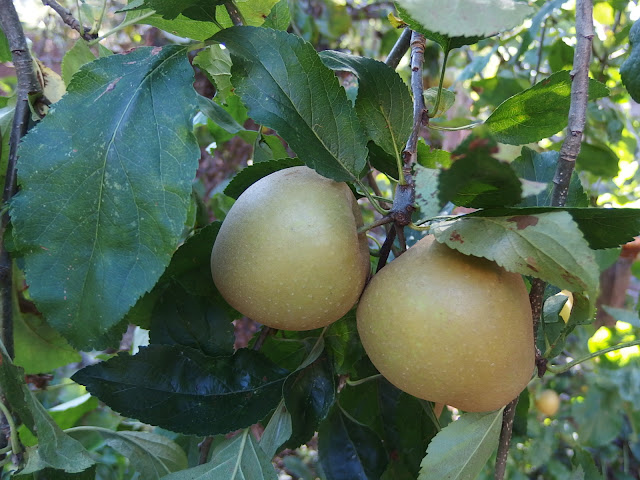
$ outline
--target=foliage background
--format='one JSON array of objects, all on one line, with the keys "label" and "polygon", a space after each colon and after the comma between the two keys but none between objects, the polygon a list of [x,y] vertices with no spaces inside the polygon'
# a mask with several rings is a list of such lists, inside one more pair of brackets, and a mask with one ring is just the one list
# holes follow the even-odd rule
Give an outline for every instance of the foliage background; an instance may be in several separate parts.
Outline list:
[{"label": "foliage background", "polygon": [[[588,361],[564,373],[533,381],[520,400],[507,479],[539,478],[552,479],[591,478],[640,479],[640,347],[631,347]],[[198,465],[202,439],[144,425],[115,413],[69,379],[79,368],[116,355],[115,349],[78,352],[42,324],[37,316],[26,314],[16,322],[16,363],[26,368],[32,391],[62,429],[90,426],[105,428],[105,432],[76,430],[74,437],[82,440],[98,463],[88,474],[78,474],[76,478],[147,478],[141,465],[124,455],[126,441],[108,432],[152,432],[174,441],[184,451],[184,458],[173,451],[164,454],[181,467]],[[573,28],[573,1],[535,2],[541,15],[510,32],[456,50],[449,59],[444,85],[456,93],[455,102],[440,123],[444,126],[464,125],[475,119],[485,119],[500,103],[552,73],[571,68],[575,32]],[[638,140],[640,109],[621,86],[619,69],[627,54],[629,28],[640,15],[637,3],[615,0],[595,2],[596,35],[593,52],[592,77],[608,85],[610,97],[590,103],[585,147],[577,163],[581,182],[592,205],[639,208]],[[200,149],[191,226],[203,226],[214,220],[222,220],[234,200],[223,193],[231,175],[251,162],[278,157],[288,151],[268,128],[260,132],[236,97],[222,88],[224,78],[213,78],[220,91],[216,97],[239,128],[232,134],[201,114],[196,115],[195,132]],[[338,49],[383,60],[400,34],[386,19],[393,6],[391,2],[311,1],[289,2],[290,30],[312,43],[317,50]],[[636,339],[640,330],[638,311],[640,264],[632,254],[618,258],[618,251],[604,251],[598,258],[602,271],[604,313],[595,324],[575,329],[559,357],[562,363],[608,346]],[[389,389],[383,380],[343,389],[339,396],[342,411],[332,410],[320,431],[334,440],[322,448],[339,451],[353,446],[359,428],[372,430],[381,436],[396,435],[409,443],[401,457],[421,460],[433,425],[420,415],[419,429],[403,429],[409,418],[393,419],[398,429],[385,433],[375,419],[385,407],[361,407],[358,398],[392,399],[408,413],[418,415],[421,406]],[[76,44],[77,34],[66,28],[55,14],[35,1],[16,1],[36,58],[63,75],[87,59],[87,52]],[[281,478],[326,478],[319,460],[316,437],[303,446],[280,454],[274,461]],[[156,46],[184,42],[181,38],[152,26],[135,24],[105,38],[101,44],[117,54],[141,45]],[[429,41],[425,53],[425,88],[438,86],[442,59],[441,48]],[[453,152],[468,132],[423,131],[431,146]],[[548,387],[558,392],[562,400],[559,412],[548,419],[535,408],[535,396]],[[147,329],[129,327],[117,351],[134,353],[149,341]],[[206,72],[212,68],[190,55],[196,67],[196,90],[205,97],[212,98],[215,90]],[[16,85],[9,62],[0,66],[0,107],[6,106]],[[234,321],[235,347],[247,346],[256,327],[245,319]],[[262,349],[267,355],[279,340],[299,342],[311,356],[316,334],[271,339]],[[108,3],[101,29],[103,33],[123,21],[119,3]],[[80,2],[79,16],[89,20],[100,17],[102,3]],[[544,322],[551,329],[560,322],[557,302],[547,301]],[[363,378],[374,372],[352,360],[344,361],[352,378]],[[497,157],[510,162],[521,154],[520,148],[502,145]],[[338,73],[348,95],[355,96],[356,80],[352,74]],[[553,136],[530,147],[558,150],[562,137]],[[404,478],[406,466],[400,462],[385,478]],[[313,376],[322,374],[324,358],[312,359]],[[410,75],[406,56],[397,69],[406,82]],[[34,442],[23,426],[20,436],[27,447]],[[456,413],[450,411],[440,420],[445,425]],[[382,192],[390,192],[390,186],[380,177]],[[225,438],[216,435],[213,446]],[[371,221],[374,212],[364,212]],[[585,477],[575,476],[580,469]]]}]

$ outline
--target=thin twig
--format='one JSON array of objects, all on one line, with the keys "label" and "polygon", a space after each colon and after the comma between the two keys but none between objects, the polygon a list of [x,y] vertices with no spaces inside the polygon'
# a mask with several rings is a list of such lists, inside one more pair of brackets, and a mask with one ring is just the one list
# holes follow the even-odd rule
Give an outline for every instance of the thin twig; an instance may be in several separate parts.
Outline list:
[{"label": "thin twig", "polygon": [[395,228],[391,228],[387,234],[387,236],[379,252],[379,258],[378,263],[376,269],[376,273],[380,271],[386,264],[393,244],[397,233]]},{"label": "thin twig", "polygon": [[198,464],[201,465],[207,463],[209,455],[213,440],[213,436],[206,436],[198,445],[199,450],[200,454]]},{"label": "thin twig", "polygon": [[[583,130],[585,125],[588,96],[589,69],[591,57],[591,46],[593,35],[593,5],[592,0],[577,0],[576,7],[576,31],[577,43],[575,49],[572,76],[571,99],[567,132],[562,146],[554,179],[554,185],[551,202],[551,206],[561,207],[565,206],[571,177],[575,166],[575,161],[580,151]],[[495,471],[495,480],[503,480],[506,468],[506,462],[511,438],[516,399],[505,408]],[[536,279],[533,283],[530,298],[534,320],[534,349],[537,336],[537,323],[541,315],[543,295],[546,287],[545,282]],[[538,352],[536,356],[538,371],[543,373],[546,366],[540,363]]]},{"label": "thin twig", "polygon": [[532,282],[529,297],[531,307],[533,323],[533,330],[535,353],[535,361],[538,375],[541,379],[546,371],[546,366],[547,360],[542,355],[537,347],[535,339],[537,338],[538,329],[542,314],[544,295],[546,284],[543,280],[536,278]]},{"label": "thin twig", "polygon": [[540,69],[541,66],[544,47],[544,42],[546,31],[546,20],[541,30],[540,45],[538,51],[537,61],[534,75],[532,78],[532,85],[536,84]]},{"label": "thin twig", "polygon": [[567,198],[570,180],[575,166],[575,162],[580,152],[581,144],[585,123],[588,98],[589,74],[589,68],[591,57],[591,46],[594,33],[592,16],[593,8],[592,0],[578,0],[576,4],[576,33],[577,41],[575,49],[572,77],[571,100],[567,132],[560,151],[559,160],[554,178],[554,188],[552,198],[552,206],[564,206]]},{"label": "thin twig", "polygon": [[84,40],[89,41],[93,40],[98,37],[97,31],[92,33],[90,27],[83,27],[79,21],[73,16],[71,12],[62,6],[55,0],[42,0],[42,4],[51,8],[58,14],[65,24],[77,31]]},{"label": "thin twig", "polygon": [[385,63],[395,69],[396,68],[410,46],[412,33],[411,29],[405,28],[393,47],[385,61]]},{"label": "thin twig", "polygon": [[505,407],[503,413],[502,428],[499,440],[494,476],[495,480],[502,480],[504,477],[512,434],[518,397],[517,397]]},{"label": "thin twig", "polygon": [[[43,89],[37,79],[33,63],[19,18],[11,0],[0,0],[0,23],[9,43],[17,78],[17,99],[10,138],[10,145],[8,162],[2,199],[2,205],[6,206],[17,190],[16,173],[16,167],[18,146],[21,139],[26,133],[28,129],[31,112],[29,104],[29,97],[41,95]],[[12,264],[11,259],[2,242],[0,242],[0,301],[2,305],[1,331],[0,336],[10,357],[13,357],[12,272]],[[4,238],[4,233],[10,220],[7,211],[2,216],[0,222],[0,238]]]},{"label": "thin twig", "polygon": [[428,121],[423,94],[424,89],[423,84],[423,75],[424,53],[426,40],[422,34],[414,31],[411,37],[411,87],[414,103],[414,107],[413,116],[414,120],[412,132],[406,144],[405,149],[402,153],[405,164],[410,166],[416,162],[418,137],[422,126]]},{"label": "thin twig", "polygon": [[255,343],[252,349],[258,351],[262,346],[268,337],[270,335],[275,333],[277,331],[271,327],[270,327],[263,326],[260,332],[260,334]]},{"label": "thin twig", "polygon": [[246,24],[246,23],[242,14],[232,0],[228,0],[223,3],[232,22],[236,26],[241,26]]}]

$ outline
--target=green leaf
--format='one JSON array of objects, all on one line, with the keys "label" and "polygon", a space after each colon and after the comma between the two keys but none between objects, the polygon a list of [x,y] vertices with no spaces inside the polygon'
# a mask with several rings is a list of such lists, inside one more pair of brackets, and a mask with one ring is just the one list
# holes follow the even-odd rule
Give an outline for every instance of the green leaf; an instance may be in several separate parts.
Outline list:
[{"label": "green leaf", "polygon": [[199,107],[203,114],[213,121],[217,125],[229,133],[234,134],[244,130],[244,127],[237,122],[222,106],[212,100],[198,94],[197,98]]},{"label": "green leaf", "polygon": [[203,70],[210,80],[216,87],[216,97],[223,100],[232,92],[231,75],[231,58],[228,50],[224,49],[219,44],[214,44],[205,48],[198,53],[193,60],[193,64]]},{"label": "green leaf", "polygon": [[65,339],[47,324],[41,316],[30,314],[14,314],[14,330],[15,364],[24,368],[26,374],[33,374],[50,372],[59,367],[75,362],[79,362],[82,358],[79,352],[72,348]]},{"label": "green leaf", "polygon": [[230,50],[233,63],[232,70],[232,81],[238,94],[248,108],[250,116],[257,122],[274,129],[291,147],[302,161],[323,175],[338,181],[346,181],[358,178],[365,165],[366,155],[366,139],[356,114],[334,74],[322,62],[313,47],[295,35],[273,30],[248,27],[232,27],[217,34],[214,39],[222,43]]},{"label": "green leaf", "polygon": [[105,444],[112,448],[129,460],[133,469],[140,473],[140,478],[149,479],[158,479],[167,475],[172,472],[186,469],[188,465],[187,457],[182,448],[168,438],[164,436],[148,432],[130,431],[115,431],[104,428],[89,426],[91,427],[81,427],[83,432],[90,430],[98,432],[104,438]]},{"label": "green leaf", "polygon": [[371,429],[353,422],[336,406],[320,426],[318,434],[318,446],[320,462],[327,479],[334,480],[372,479],[380,477],[386,468],[388,461],[384,447],[380,439]]},{"label": "green leaf", "polygon": [[586,291],[594,302],[599,284],[599,270],[593,253],[573,219],[567,212],[558,211],[547,213],[495,217],[463,216],[456,220],[442,222],[432,226],[432,231],[438,241],[465,254],[483,257],[493,261],[509,271],[540,278],[560,288],[578,292]]},{"label": "green leaf", "polygon": [[293,373],[286,379],[283,390],[286,409],[291,414],[292,428],[292,433],[284,448],[296,448],[309,441],[317,430],[319,424],[328,414],[335,400],[336,388],[334,380],[334,373],[327,355],[322,355],[312,363]]},{"label": "green leaf", "polygon": [[264,343],[260,350],[269,360],[282,367],[292,371],[297,369],[309,355],[317,342],[320,330],[304,331],[299,332],[279,330],[274,335],[270,335]]},{"label": "green leaf", "polygon": [[[66,402],[56,405],[48,410],[49,414],[58,426],[63,430],[73,427],[88,413],[94,410],[98,407],[98,400],[87,393]],[[38,442],[37,437],[30,432],[23,424],[19,429],[20,441],[26,446],[35,446]]]},{"label": "green leaf", "polygon": [[[571,76],[569,71],[562,71],[553,74],[530,88],[504,101],[485,121],[499,142],[516,145],[534,142],[552,136],[567,127],[570,102],[571,84]],[[599,82],[589,79],[589,100],[605,97],[609,95],[609,90]]]},{"label": "green leaf", "polygon": [[438,0],[397,0],[397,4],[407,11],[415,21],[420,23],[426,29],[453,37],[460,36],[482,36],[493,35],[520,25],[533,11],[531,7],[526,4],[512,0],[468,0],[464,2],[457,1],[444,3]]},{"label": "green leaf", "polygon": [[345,375],[353,372],[353,367],[361,358],[365,356],[365,352],[360,341],[354,309],[339,320],[330,325],[324,335],[326,349],[332,360],[334,370],[339,375]]},{"label": "green leaf", "polygon": [[40,402],[35,398],[34,394],[24,382],[24,371],[20,368],[15,366],[5,351],[4,346],[0,344],[0,385],[2,385],[3,395],[13,411],[33,434],[37,436],[39,443],[37,450],[32,450],[36,458],[34,471],[46,467],[50,467],[71,473],[80,472],[88,468],[95,463],[81,444],[63,432],[57,425]]},{"label": "green leaf", "polygon": [[225,440],[216,447],[209,463],[168,475],[162,479],[166,480],[277,480],[278,477],[272,465],[269,457],[265,454],[251,434],[248,428],[238,434]]},{"label": "green leaf", "polygon": [[[200,154],[192,129],[195,95],[192,85],[194,72],[186,59],[186,48],[169,46],[161,48],[139,48],[127,54],[106,57],[86,65],[74,76],[67,93],[51,112],[22,141],[18,167],[21,190],[11,203],[14,240],[25,260],[25,269],[30,295],[49,323],[67,338],[72,345],[88,349],[104,346],[102,338],[106,331],[118,323],[141,295],[153,287],[167,265],[182,233],[191,197],[192,183]],[[78,122],[87,112],[96,112],[89,121]]]},{"label": "green leaf", "polygon": [[74,44],[65,54],[62,61],[61,70],[62,77],[66,85],[69,85],[71,79],[76,72],[84,65],[95,60],[96,58],[84,39],[80,38]]},{"label": "green leaf", "polygon": [[490,217],[505,216],[534,215],[544,213],[564,211],[568,212],[581,230],[591,249],[615,248],[633,240],[640,232],[640,209],[622,208],[559,208],[548,207],[544,208],[513,208],[485,210],[467,215],[471,217],[478,216]]},{"label": "green leaf", "polygon": [[397,11],[401,18],[410,28],[423,34],[426,38],[439,44],[446,53],[453,49],[462,47],[462,46],[475,44],[486,37],[483,36],[454,36],[454,37],[425,28],[422,24],[417,21],[410,15],[408,11],[403,8],[401,3],[396,1],[395,4]]},{"label": "green leaf", "polygon": [[150,334],[150,343],[157,344],[186,346],[199,350],[206,355],[213,357],[223,355],[232,355],[235,337],[233,324],[224,309],[211,303],[208,298],[188,295],[182,288],[178,287],[173,289],[169,289],[155,305]]},{"label": "green leaf", "polygon": [[168,20],[174,19],[181,14],[188,18],[204,21],[216,21],[216,10],[217,6],[223,4],[224,0],[181,0],[177,1],[173,0],[143,0],[141,5],[135,8],[142,9],[148,9],[155,10],[157,14]]},{"label": "green leaf", "polygon": [[[413,106],[410,93],[407,86],[393,68],[381,62],[368,58],[350,55],[334,51],[325,51],[320,54],[323,61],[330,69],[348,71],[358,76],[359,85],[355,108],[359,119],[368,137],[384,150],[388,154],[398,159],[411,132],[413,120]],[[397,167],[394,173],[397,177]]]},{"label": "green leaf", "polygon": [[283,398],[270,419],[263,433],[259,443],[260,447],[265,453],[268,458],[272,458],[280,448],[290,437],[292,433],[292,419],[291,415],[287,410]]},{"label": "green leaf", "polygon": [[191,295],[206,297],[213,304],[223,308],[232,319],[241,317],[221,296],[213,282],[210,265],[211,250],[222,222],[214,222],[198,231],[179,247],[173,256],[169,265],[153,289],[142,297],[131,310],[126,317],[128,322],[148,328],[150,326],[153,310],[157,301],[169,290],[174,288],[176,284]]},{"label": "green leaf", "polygon": [[603,177],[607,179],[617,176],[619,172],[619,159],[615,152],[604,143],[590,143],[582,142],[581,149],[576,162],[576,169],[580,171],[587,171],[597,176]]},{"label": "green leaf", "polygon": [[[69,473],[51,468],[45,468],[34,472],[32,477],[23,477],[27,469],[21,471],[20,474],[19,480],[95,480],[96,476],[96,467],[95,465],[79,473]],[[27,457],[27,462],[34,462],[31,458]],[[37,450],[33,451],[33,453],[37,456]],[[35,461],[39,463],[39,458]]]},{"label": "green leaf", "polygon": [[273,7],[270,13],[265,19],[263,27],[286,31],[288,28],[291,21],[291,17],[289,7],[288,0],[279,0]]},{"label": "green leaf", "polygon": [[296,158],[284,158],[256,163],[243,169],[235,175],[224,191],[225,195],[229,196],[236,199],[248,188],[254,183],[266,176],[277,171],[287,168],[303,165],[301,161]]},{"label": "green leaf", "polygon": [[623,84],[631,96],[636,102],[640,102],[640,21],[636,20],[629,33],[629,54],[620,68],[620,76]]},{"label": "green leaf", "polygon": [[[516,173],[520,177],[527,180],[546,184],[545,190],[534,196],[530,196],[523,199],[519,206],[527,207],[544,206],[551,206],[551,202],[554,183],[553,181],[559,156],[559,152],[552,151],[544,152],[537,152],[527,147],[522,147],[521,156],[517,158],[511,163],[511,167]],[[589,207],[589,200],[583,189],[577,174],[573,174],[571,178],[566,204],[567,207]]]},{"label": "green leaf", "polygon": [[118,412],[130,417],[180,433],[199,435],[210,435],[228,432],[251,425],[260,420],[276,407],[281,397],[282,386],[288,373],[270,362],[264,356],[253,350],[241,349],[231,356],[208,357],[199,351],[188,347],[169,345],[152,345],[142,348],[136,356],[121,354],[104,362],[86,367],[74,374],[73,380],[86,386],[87,390]]},{"label": "green leaf", "polygon": [[[207,9],[206,17],[197,11],[193,16],[207,19],[194,18],[181,14],[170,20],[165,19],[159,14],[153,14],[153,9],[128,10],[125,20],[134,22],[139,17],[139,23],[151,25],[175,35],[202,41],[206,40],[222,29],[231,27],[233,23],[224,6],[218,5],[215,9],[215,22],[210,13],[212,9]],[[234,3],[242,15],[247,25],[254,26],[261,26],[273,7],[279,0],[235,0]],[[206,0],[195,0],[201,2],[206,6],[211,3]],[[176,4],[171,0],[159,0],[169,4]],[[194,0],[186,0],[190,3]]]},{"label": "green leaf", "polygon": [[414,168],[415,194],[415,200],[420,210],[421,218],[428,218],[437,216],[441,209],[441,204],[438,195],[438,178],[441,170],[434,168],[425,168],[417,164]]},{"label": "green leaf", "polygon": [[497,447],[502,423],[502,409],[497,411],[488,413],[471,413],[465,414],[438,433],[429,445],[426,456],[422,462],[420,474],[417,480],[440,480],[444,479],[459,480],[474,480],[481,471]]},{"label": "green leaf", "polygon": [[438,179],[439,188],[438,197],[442,205],[450,201],[457,205],[478,208],[486,208],[517,204],[522,198],[522,186],[520,181],[509,165],[496,159],[491,156],[492,148],[487,142],[480,139],[470,142],[465,150],[460,149],[455,152],[459,155],[450,168],[441,172]]},{"label": "green leaf", "polygon": [[425,105],[429,113],[430,118],[436,118],[442,116],[455,104],[456,94],[450,90],[443,88],[441,91],[441,95],[437,111],[435,109],[439,87],[432,87],[424,91]]}]

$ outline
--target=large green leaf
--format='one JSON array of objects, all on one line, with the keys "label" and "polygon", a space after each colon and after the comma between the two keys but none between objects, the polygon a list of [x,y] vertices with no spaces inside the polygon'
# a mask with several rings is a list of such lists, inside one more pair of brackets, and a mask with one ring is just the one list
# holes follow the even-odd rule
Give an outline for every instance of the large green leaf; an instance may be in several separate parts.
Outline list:
[{"label": "large green leaf", "polygon": [[291,374],[284,383],[283,392],[286,409],[291,414],[292,428],[291,436],[284,446],[288,448],[296,448],[309,441],[317,430],[319,424],[327,415],[335,400],[335,388],[334,373],[327,355],[322,355],[311,364]]},{"label": "large green leaf", "polygon": [[640,21],[636,20],[629,33],[629,51],[628,56],[620,68],[620,76],[623,84],[631,96],[636,102],[640,102]]},{"label": "large green leaf", "polygon": [[466,217],[512,217],[532,215],[543,213],[567,211],[580,228],[591,249],[615,248],[633,240],[634,237],[640,234],[640,209],[622,208],[557,208],[551,207],[537,208],[517,208],[489,209],[471,213]]},{"label": "large green leaf", "polygon": [[186,469],[188,465],[187,457],[182,448],[168,438],[151,432],[127,431],[116,431],[98,427],[82,427],[83,432],[90,430],[98,433],[104,438],[105,444],[112,448],[129,460],[134,470],[140,473],[140,478],[149,479],[158,479],[167,475],[172,472]]},{"label": "large green leaf", "polygon": [[449,169],[444,170],[439,174],[438,181],[439,188],[438,197],[442,205],[450,201],[457,205],[478,208],[486,208],[518,204],[521,200],[522,192],[522,184],[509,164],[502,162],[491,156],[491,147],[481,141],[475,146],[473,140],[466,150],[453,152],[462,155],[452,165]]},{"label": "large green leaf", "polygon": [[106,361],[83,369],[74,374],[73,380],[86,386],[89,391],[115,410],[127,416],[177,432],[198,435],[210,435],[229,432],[256,423],[276,407],[281,398],[282,387],[288,372],[276,366],[259,353],[249,349],[241,349],[231,356],[208,357],[199,351],[188,347],[169,345],[151,345],[140,349],[136,356],[121,354]]},{"label": "large green leaf", "polygon": [[435,436],[427,450],[427,454],[422,463],[418,480],[440,480],[444,479],[457,480],[474,480],[482,470],[492,454],[497,447],[502,423],[502,410],[488,413],[474,413],[466,414],[450,424]]},{"label": "large green leaf", "polygon": [[[180,9],[180,4],[197,2],[205,7],[204,11],[200,10],[186,11],[187,15],[180,13],[175,18],[167,19],[150,8],[138,8],[143,2],[128,2],[135,5],[135,11],[132,7],[127,11],[126,22],[139,19],[139,23],[151,25],[175,35],[196,40],[205,40],[224,28],[232,27],[233,23],[229,16],[225,7],[221,5],[215,6],[215,22],[212,14],[211,2],[207,0],[185,0],[178,2],[171,0],[157,0],[167,5],[173,15],[174,11]],[[235,0],[234,3],[244,18],[246,25],[257,26],[262,25],[273,7],[279,0]],[[212,3],[221,3],[216,0]]]},{"label": "large green leaf", "polygon": [[144,0],[135,3],[140,5],[135,9],[148,9],[155,10],[157,14],[168,20],[174,19],[181,14],[188,18],[205,21],[216,21],[216,9],[218,5],[222,5],[225,1],[221,0]]},{"label": "large green leaf", "polygon": [[73,345],[88,349],[104,346],[101,338],[108,329],[118,323],[141,295],[153,287],[167,265],[182,233],[190,202],[191,186],[200,153],[190,124],[195,107],[192,70],[183,47],[170,46],[162,48],[141,48],[124,55],[115,55],[97,60],[83,67],[74,77],[66,94],[49,115],[26,136],[20,148],[19,175],[21,191],[10,204],[15,243],[25,261],[25,270],[31,296],[50,324],[64,335]]},{"label": "large green leaf", "polygon": [[587,171],[595,175],[609,179],[618,175],[619,171],[619,159],[615,152],[610,147],[603,143],[590,143],[582,142],[580,152],[576,161],[576,169],[580,171]]},{"label": "large green leaf", "polygon": [[324,338],[327,352],[332,360],[333,368],[337,374],[341,375],[348,374],[353,371],[354,364],[366,355],[358,334],[355,310],[352,310],[339,320],[330,325],[324,335]]},{"label": "large green leaf", "polygon": [[226,187],[224,193],[232,198],[236,199],[248,188],[263,177],[280,170],[304,164],[297,158],[282,158],[267,161],[259,162],[245,168],[236,174]]},{"label": "large green leaf", "polygon": [[[560,71],[542,80],[532,87],[506,100],[487,118],[486,123],[499,142],[517,145],[538,141],[551,136],[557,133],[567,126],[570,103],[571,85],[571,76],[569,71]],[[589,84],[589,100],[605,97],[609,95],[609,90],[600,82],[590,79]]]},{"label": "large green leaf", "polygon": [[[369,58],[350,55],[335,51],[325,51],[320,54],[323,62],[331,69],[349,71],[358,77],[359,85],[355,107],[359,118],[369,138],[390,155],[399,159],[407,140],[411,133],[413,122],[413,106],[411,96],[406,85],[394,69],[384,63]],[[392,173],[397,177],[397,171]]]},{"label": "large green leaf", "polygon": [[599,270],[592,251],[569,213],[561,211],[547,213],[493,217],[465,216],[456,220],[441,222],[431,227],[437,240],[465,254],[483,257],[496,262],[509,271],[540,278],[558,287],[580,292],[585,291],[594,302],[599,283]]},{"label": "large green leaf", "polygon": [[248,108],[250,116],[257,122],[274,129],[285,139],[303,162],[323,175],[338,181],[346,181],[358,178],[365,165],[366,155],[366,137],[355,112],[333,72],[325,66],[311,44],[294,35],[269,29],[248,27],[233,27],[220,32],[213,38],[230,49],[232,61],[232,81],[238,94]]},{"label": "large green leaf", "polygon": [[525,3],[509,0],[453,0],[446,2],[438,0],[397,0],[397,4],[407,11],[415,21],[420,23],[426,29],[453,37],[462,36],[483,36],[492,35],[519,25],[533,12],[532,8]]},{"label": "large green leaf", "polygon": [[24,371],[14,365],[4,349],[4,345],[0,344],[0,385],[2,385],[2,394],[11,408],[19,417],[22,422],[38,438],[39,446],[31,448],[30,453],[33,458],[31,471],[36,471],[48,467],[63,470],[70,473],[80,472],[90,467],[94,462],[90,455],[79,442],[64,433],[51,417],[43,406],[36,398],[34,394],[24,382]]},{"label": "large green leaf", "polygon": [[[550,206],[554,185],[553,181],[559,156],[559,152],[554,151],[542,152],[537,152],[527,147],[522,147],[521,156],[515,159],[511,164],[512,169],[523,179],[535,182],[546,183],[547,185],[544,191],[534,196],[530,196],[523,199],[519,206],[527,207],[544,206]],[[567,207],[589,207],[589,200],[583,189],[577,174],[573,174],[570,183],[566,204]]]},{"label": "large green leaf", "polygon": [[233,324],[224,309],[214,304],[206,297],[189,295],[180,287],[168,289],[155,305],[151,326],[150,337],[150,342],[154,344],[177,345],[187,346],[201,351],[208,356],[232,355],[235,337]]},{"label": "large green leaf", "polygon": [[334,407],[327,418],[320,426],[318,434],[319,441],[318,445],[320,461],[327,480],[346,480],[379,478],[387,467],[388,459],[384,447],[379,437],[369,428],[358,424],[349,419],[338,407]]},{"label": "large green leaf", "polygon": [[47,324],[41,316],[29,314],[14,315],[14,332],[15,364],[24,368],[26,374],[32,374],[49,372],[59,367],[75,362],[79,362],[82,358],[79,352],[72,348],[64,338]]},{"label": "large green leaf", "polygon": [[265,453],[267,457],[271,458],[276,454],[278,450],[290,437],[292,433],[292,419],[291,415],[287,410],[283,398],[271,417],[263,433],[259,444],[261,448]]},{"label": "large green leaf", "polygon": [[277,480],[278,477],[272,465],[270,460],[260,447],[248,429],[244,429],[238,434],[225,440],[217,446],[213,453],[211,460],[207,463],[193,468],[173,473],[163,478],[167,480]]},{"label": "large green leaf", "polygon": [[[446,53],[453,49],[462,47],[462,46],[475,44],[484,38],[484,36],[452,36],[425,28],[421,23],[417,21],[402,7],[401,3],[396,1],[395,3],[397,12],[400,16],[402,21],[407,24],[410,28],[423,34],[426,38],[439,44]],[[467,35],[465,32],[463,35]]]}]

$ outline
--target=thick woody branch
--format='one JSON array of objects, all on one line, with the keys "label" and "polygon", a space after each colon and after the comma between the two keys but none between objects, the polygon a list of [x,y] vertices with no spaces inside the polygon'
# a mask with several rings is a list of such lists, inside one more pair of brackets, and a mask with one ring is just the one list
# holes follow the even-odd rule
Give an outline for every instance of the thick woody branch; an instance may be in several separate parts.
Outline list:
[{"label": "thick woody branch", "polygon": [[[2,203],[5,207],[17,189],[16,176],[16,167],[18,146],[21,139],[27,132],[31,113],[29,103],[29,97],[38,95],[42,93],[42,88],[36,77],[33,62],[19,18],[11,0],[0,0],[0,24],[7,38],[12,54],[12,60],[16,71],[17,81],[17,99],[10,138],[10,144],[8,162],[2,199]],[[10,218],[5,210],[0,222],[0,301],[2,305],[2,314],[0,336],[9,355],[13,357],[12,284],[12,262],[2,240]]]},{"label": "thick woody branch", "polygon": [[593,8],[592,0],[578,0],[576,6],[576,33],[577,41],[574,56],[572,75],[571,100],[568,126],[566,136],[560,151],[560,156],[554,179],[554,189],[552,197],[552,206],[564,206],[566,202],[570,181],[581,146],[586,117],[588,97],[589,75],[589,68],[591,57],[592,40],[594,33],[592,16]]},{"label": "thick woody branch", "polygon": [[[561,207],[565,206],[571,177],[575,166],[575,162],[580,152],[582,138],[585,124],[588,98],[589,70],[591,58],[592,39],[594,34],[592,17],[593,11],[593,0],[576,0],[576,29],[577,43],[575,49],[572,76],[571,101],[569,115],[567,133],[561,149],[559,159],[554,178],[554,186],[552,195],[551,206]],[[495,475],[495,480],[503,480],[506,467],[506,462],[511,438],[517,398],[505,408],[496,462]],[[534,343],[537,336],[538,325],[542,310],[544,292],[546,283],[536,278],[531,285],[530,300],[534,322]],[[543,375],[546,368],[546,361],[536,349],[536,364],[539,376]]]},{"label": "thick woody branch", "polygon": [[77,31],[84,40],[89,41],[96,39],[98,36],[98,32],[90,33],[90,27],[83,27],[77,19],[73,16],[71,12],[62,6],[55,0],[42,0],[43,5],[48,6],[54,10],[58,14],[65,24],[66,24],[71,28]]},{"label": "thick woody branch", "polygon": [[405,165],[410,166],[416,162],[417,148],[419,133],[422,127],[428,120],[423,93],[424,89],[423,82],[423,75],[424,53],[426,40],[424,36],[417,32],[413,31],[411,37],[411,87],[414,105],[413,116],[414,120],[412,132],[406,144],[405,149],[402,154]]}]

